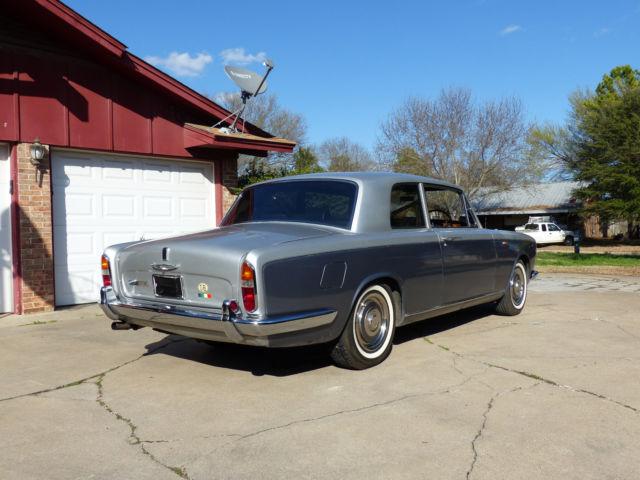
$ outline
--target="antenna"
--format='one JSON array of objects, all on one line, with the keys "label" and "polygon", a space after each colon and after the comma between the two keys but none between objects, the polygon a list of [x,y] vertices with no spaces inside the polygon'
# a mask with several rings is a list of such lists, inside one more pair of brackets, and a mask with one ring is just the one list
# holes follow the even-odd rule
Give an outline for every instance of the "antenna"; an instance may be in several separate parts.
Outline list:
[{"label": "antenna", "polygon": [[234,66],[225,66],[224,69],[227,75],[241,90],[241,94],[242,106],[238,109],[217,123],[213,129],[230,118],[235,117],[230,127],[220,129],[226,133],[235,133],[239,131],[236,128],[237,122],[244,112],[247,104],[247,101],[253,97],[263,93],[267,90],[267,86],[266,79],[275,66],[271,60],[267,59],[262,64],[267,68],[264,76],[243,68]]}]

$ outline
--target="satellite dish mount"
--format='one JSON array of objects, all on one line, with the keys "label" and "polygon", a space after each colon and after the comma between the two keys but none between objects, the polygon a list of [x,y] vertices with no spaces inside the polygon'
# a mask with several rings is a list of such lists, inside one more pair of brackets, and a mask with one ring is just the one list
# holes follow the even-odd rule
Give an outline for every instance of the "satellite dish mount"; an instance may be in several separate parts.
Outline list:
[{"label": "satellite dish mount", "polygon": [[273,62],[267,59],[262,64],[267,68],[264,76],[258,74],[254,72],[240,67],[228,66],[224,67],[226,73],[229,77],[241,90],[241,94],[242,106],[216,124],[214,128],[230,119],[231,117],[235,117],[230,126],[220,129],[226,133],[238,133],[236,126],[238,121],[245,111],[247,103],[251,98],[263,93],[267,90],[267,85],[266,80],[274,66]]}]

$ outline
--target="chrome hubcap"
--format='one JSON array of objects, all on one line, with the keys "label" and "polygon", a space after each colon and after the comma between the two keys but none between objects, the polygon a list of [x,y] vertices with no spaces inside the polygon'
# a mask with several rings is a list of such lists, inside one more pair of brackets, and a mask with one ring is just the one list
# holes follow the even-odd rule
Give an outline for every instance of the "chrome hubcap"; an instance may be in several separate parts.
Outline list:
[{"label": "chrome hubcap", "polygon": [[389,307],[384,297],[379,292],[371,292],[364,297],[357,306],[355,317],[355,326],[356,340],[361,348],[365,351],[371,353],[376,351],[383,345],[390,326],[390,314]]},{"label": "chrome hubcap", "polygon": [[523,302],[526,291],[526,281],[525,276],[521,268],[516,267],[512,275],[510,282],[510,290],[512,301],[514,306],[520,306]]}]

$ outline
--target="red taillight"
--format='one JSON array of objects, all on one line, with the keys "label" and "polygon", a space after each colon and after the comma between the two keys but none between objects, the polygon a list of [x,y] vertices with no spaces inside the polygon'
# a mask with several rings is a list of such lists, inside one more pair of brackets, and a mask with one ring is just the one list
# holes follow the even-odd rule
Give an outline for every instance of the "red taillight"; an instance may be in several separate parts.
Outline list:
[{"label": "red taillight", "polygon": [[241,284],[242,298],[244,307],[247,312],[254,312],[257,308],[256,290],[255,271],[249,263],[245,261],[242,265],[241,272]]},{"label": "red taillight", "polygon": [[103,286],[107,287],[112,285],[111,279],[110,266],[109,259],[105,256],[103,255],[101,259],[101,270],[102,276]]}]

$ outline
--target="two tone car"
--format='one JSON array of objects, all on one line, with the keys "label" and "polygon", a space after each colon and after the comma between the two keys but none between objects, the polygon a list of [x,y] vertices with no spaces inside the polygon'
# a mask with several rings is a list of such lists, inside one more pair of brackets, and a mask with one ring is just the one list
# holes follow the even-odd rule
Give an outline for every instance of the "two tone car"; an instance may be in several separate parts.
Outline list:
[{"label": "two tone car", "polygon": [[101,291],[102,308],[116,330],[144,327],[212,342],[227,342],[270,347],[284,347],[330,343],[333,361],[341,366],[354,369],[368,368],[381,362],[391,353],[395,328],[480,304],[492,304],[500,315],[518,315],[525,307],[528,281],[535,273],[536,246],[534,239],[521,233],[483,229],[463,191],[455,185],[430,178],[396,173],[326,173],[281,178],[249,186],[240,194],[217,229],[175,237],[122,244],[107,248],[102,259],[104,286]]}]

